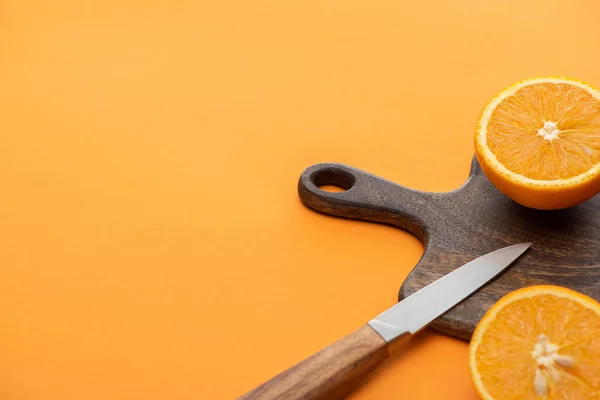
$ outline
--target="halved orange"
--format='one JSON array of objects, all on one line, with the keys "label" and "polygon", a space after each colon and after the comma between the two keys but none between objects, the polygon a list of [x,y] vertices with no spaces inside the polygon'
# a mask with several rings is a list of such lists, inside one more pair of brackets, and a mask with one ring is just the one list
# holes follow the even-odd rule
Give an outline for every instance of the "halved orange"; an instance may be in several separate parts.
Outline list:
[{"label": "halved orange", "polygon": [[481,398],[486,400],[515,399],[531,400],[578,399],[600,399],[600,304],[591,298],[573,290],[551,285],[538,285],[517,290],[503,297],[490,309],[479,323],[473,335],[469,348],[470,368],[474,383]]},{"label": "halved orange", "polygon": [[600,192],[600,91],[586,83],[571,78],[553,77],[541,77],[522,81],[503,90],[488,103],[481,113],[475,134],[475,150],[477,158],[484,172],[497,189],[515,201],[527,207],[539,209],[560,209],[580,204]]}]

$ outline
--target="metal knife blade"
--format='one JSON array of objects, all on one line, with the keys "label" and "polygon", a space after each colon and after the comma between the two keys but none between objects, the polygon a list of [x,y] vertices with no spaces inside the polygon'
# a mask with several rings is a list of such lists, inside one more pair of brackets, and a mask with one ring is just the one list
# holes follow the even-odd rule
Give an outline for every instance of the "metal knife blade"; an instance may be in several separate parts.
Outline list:
[{"label": "metal knife blade", "polygon": [[406,298],[367,323],[389,343],[402,336],[416,333],[484,285],[518,259],[529,247],[532,243],[521,243],[496,250],[479,257],[458,268]]}]

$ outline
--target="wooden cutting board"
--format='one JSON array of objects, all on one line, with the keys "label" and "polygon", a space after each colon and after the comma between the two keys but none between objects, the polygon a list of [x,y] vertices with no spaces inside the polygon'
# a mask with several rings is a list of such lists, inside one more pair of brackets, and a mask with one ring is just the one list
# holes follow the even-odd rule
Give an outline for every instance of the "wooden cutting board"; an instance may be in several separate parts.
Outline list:
[{"label": "wooden cutting board", "polygon": [[[425,253],[400,288],[399,300],[405,298],[426,285],[477,257],[502,247],[523,242],[533,242],[531,248],[504,273],[432,323],[435,329],[468,341],[478,322],[484,314],[500,297],[513,290],[534,284],[551,284],[565,286],[600,300],[600,195],[576,207],[555,211],[540,211],[523,207],[502,194],[487,180],[474,157],[469,177],[464,185],[452,192],[434,193],[415,191],[358,169],[341,164],[328,163],[313,165],[302,172],[298,187],[300,199],[309,208],[328,215],[388,224],[407,230],[417,236],[425,245]],[[342,192],[328,192],[318,188],[324,185],[334,185],[347,189]]]}]

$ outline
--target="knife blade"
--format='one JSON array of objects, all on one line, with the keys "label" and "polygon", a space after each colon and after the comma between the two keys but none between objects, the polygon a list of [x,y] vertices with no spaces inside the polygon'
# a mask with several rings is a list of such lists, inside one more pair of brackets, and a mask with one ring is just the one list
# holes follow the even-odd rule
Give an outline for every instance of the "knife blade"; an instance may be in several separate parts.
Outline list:
[{"label": "knife blade", "polygon": [[264,400],[279,399],[328,400],[341,398],[349,393],[366,377],[412,336],[486,284],[513,263],[530,247],[531,243],[521,243],[496,250],[481,256],[461,266],[411,295],[369,321],[366,325],[262,384],[239,398],[244,400],[257,399]]},{"label": "knife blade", "polygon": [[415,334],[435,319],[469,296],[476,290],[488,282],[510,265],[523,253],[530,247],[531,243],[521,243],[496,250],[479,257],[449,273],[406,298],[367,323],[382,336],[388,343],[405,334]]}]

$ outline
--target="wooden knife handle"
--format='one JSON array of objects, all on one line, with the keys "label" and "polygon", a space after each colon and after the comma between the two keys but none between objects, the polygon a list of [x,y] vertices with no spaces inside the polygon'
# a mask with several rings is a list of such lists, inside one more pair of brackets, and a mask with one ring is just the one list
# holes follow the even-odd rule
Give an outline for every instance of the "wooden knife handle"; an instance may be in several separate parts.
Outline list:
[{"label": "wooden knife handle", "polygon": [[329,400],[340,399],[351,391],[389,356],[387,342],[369,326],[366,325],[327,347],[317,353],[271,379],[238,399],[241,400],[261,400],[280,399],[293,400],[298,399],[309,400],[325,399]]},{"label": "wooden knife handle", "polygon": [[[425,193],[407,188],[361,170],[343,164],[333,163],[322,163],[313,165],[305,169],[299,178],[298,187],[299,196],[303,204],[316,211],[333,216],[390,224],[411,232],[424,242],[427,236],[426,227],[433,227],[436,223],[436,219],[424,221],[423,216],[431,215],[431,209],[437,208],[437,194]],[[330,192],[319,189],[324,185],[333,185],[343,188],[345,192]]]}]

